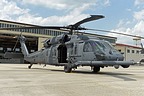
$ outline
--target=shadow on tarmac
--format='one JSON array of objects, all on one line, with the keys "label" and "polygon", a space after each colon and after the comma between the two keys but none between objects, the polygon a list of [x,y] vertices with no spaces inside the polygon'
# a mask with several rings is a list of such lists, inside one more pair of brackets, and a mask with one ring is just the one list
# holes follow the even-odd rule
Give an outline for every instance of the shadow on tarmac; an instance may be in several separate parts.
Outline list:
[{"label": "shadow on tarmac", "polygon": [[[123,73],[111,72],[103,72],[93,73],[92,71],[86,70],[85,71],[81,70],[72,70],[72,72],[70,73],[66,73],[69,74],[73,73],[80,74],[86,74],[84,75],[88,74],[91,75],[89,74],[94,75],[102,75],[109,76],[124,80],[125,81],[137,81],[137,80],[130,77],[131,76],[134,74]],[[29,70],[31,70],[35,69],[42,70],[53,71],[57,72],[61,72],[65,73],[64,70],[59,69],[55,69],[41,68],[33,68]],[[24,68],[22,69],[26,69],[28,68]]]}]

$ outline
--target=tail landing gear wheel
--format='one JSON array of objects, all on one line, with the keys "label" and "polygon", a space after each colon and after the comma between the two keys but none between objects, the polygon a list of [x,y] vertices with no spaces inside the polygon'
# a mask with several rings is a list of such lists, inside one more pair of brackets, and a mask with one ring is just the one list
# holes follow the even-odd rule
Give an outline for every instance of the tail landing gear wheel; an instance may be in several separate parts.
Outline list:
[{"label": "tail landing gear wheel", "polygon": [[28,66],[28,67],[30,70],[33,64],[31,64]]},{"label": "tail landing gear wheel", "polygon": [[64,68],[65,73],[70,73],[72,71],[72,67],[71,69],[68,65],[65,65]]},{"label": "tail landing gear wheel", "polygon": [[96,73],[98,73],[100,71],[100,67],[98,67],[94,66],[93,68],[93,72]]}]

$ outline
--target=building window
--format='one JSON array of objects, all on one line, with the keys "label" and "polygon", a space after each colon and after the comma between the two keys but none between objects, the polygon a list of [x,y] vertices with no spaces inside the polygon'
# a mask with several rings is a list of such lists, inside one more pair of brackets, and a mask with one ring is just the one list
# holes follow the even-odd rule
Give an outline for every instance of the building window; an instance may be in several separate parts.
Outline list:
[{"label": "building window", "polygon": [[2,22],[1,27],[2,28],[4,28],[4,24]]},{"label": "building window", "polygon": [[137,50],[136,53],[139,54],[139,50]]},{"label": "building window", "polygon": [[40,34],[40,29],[37,29],[37,34]]},{"label": "building window", "polygon": [[130,51],[131,50],[127,49],[127,53],[130,53]]},{"label": "building window", "polygon": [[16,48],[15,50],[16,52],[20,52],[20,48]]},{"label": "building window", "polygon": [[35,52],[35,50],[30,50],[30,52]]},{"label": "building window", "polygon": [[134,49],[133,51],[132,49],[132,53],[135,53]]},{"label": "building window", "polygon": [[7,51],[12,51],[12,48],[7,48]]},{"label": "building window", "polygon": [[0,47],[1,52],[3,49],[3,47]]}]

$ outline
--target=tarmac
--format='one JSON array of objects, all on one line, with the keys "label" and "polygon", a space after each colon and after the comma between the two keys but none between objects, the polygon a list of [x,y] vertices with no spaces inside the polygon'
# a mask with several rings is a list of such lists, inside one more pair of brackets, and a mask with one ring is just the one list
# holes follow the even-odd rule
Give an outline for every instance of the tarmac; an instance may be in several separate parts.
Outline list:
[{"label": "tarmac", "polygon": [[96,74],[91,72],[90,68],[88,67],[80,67],[76,70],[70,73],[66,73],[63,71],[63,67],[48,66],[44,67],[42,66],[44,65],[33,65],[32,69],[28,69],[27,66],[29,65],[25,64],[0,64],[0,96],[144,96],[144,66],[130,66],[129,68],[125,69],[124,68],[114,69],[113,67],[103,68],[100,72]]}]

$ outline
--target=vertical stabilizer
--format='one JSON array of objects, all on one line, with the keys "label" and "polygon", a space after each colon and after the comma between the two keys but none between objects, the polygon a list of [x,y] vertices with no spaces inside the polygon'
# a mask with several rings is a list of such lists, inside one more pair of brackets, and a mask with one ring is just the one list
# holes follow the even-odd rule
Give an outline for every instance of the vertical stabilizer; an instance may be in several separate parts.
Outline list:
[{"label": "vertical stabilizer", "polygon": [[25,44],[25,42],[26,38],[24,36],[20,36],[20,41],[22,53],[23,53],[24,57],[28,56],[29,54],[28,50]]}]

